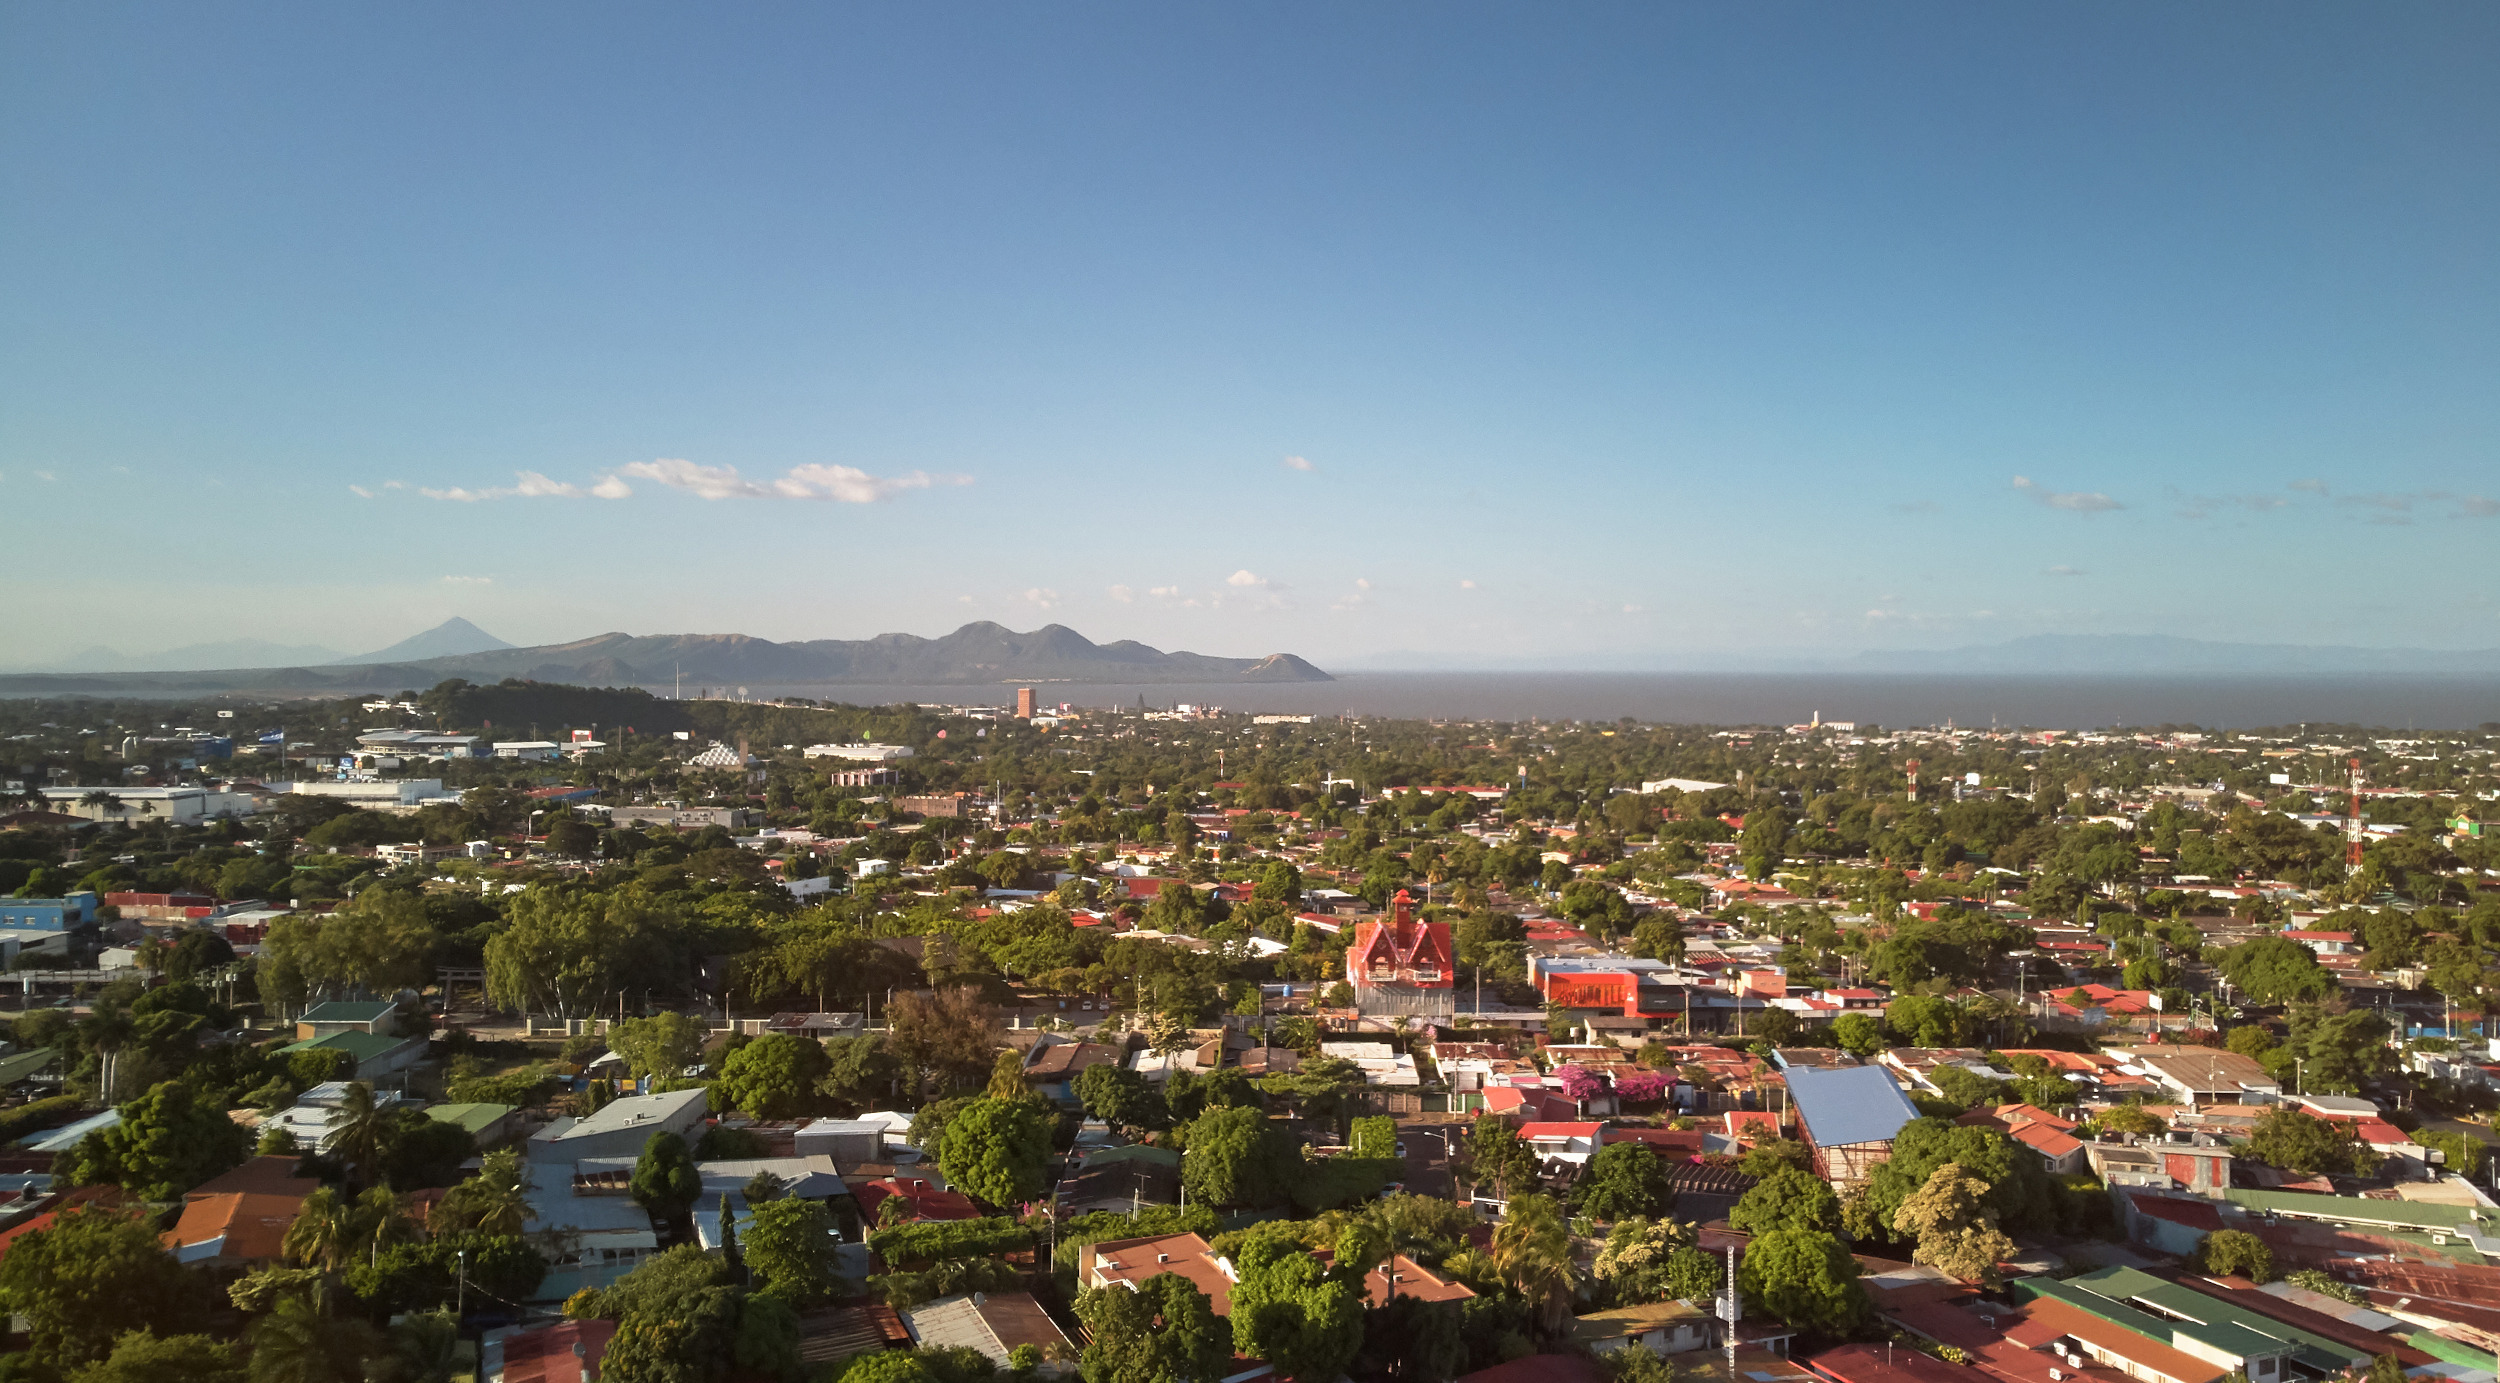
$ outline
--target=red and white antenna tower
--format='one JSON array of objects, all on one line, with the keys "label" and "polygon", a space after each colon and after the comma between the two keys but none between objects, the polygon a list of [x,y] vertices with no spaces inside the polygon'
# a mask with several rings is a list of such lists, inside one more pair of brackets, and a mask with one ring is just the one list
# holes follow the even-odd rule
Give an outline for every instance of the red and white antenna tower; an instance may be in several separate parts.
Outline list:
[{"label": "red and white antenna tower", "polygon": [[2353,756],[2349,761],[2351,777],[2351,791],[2347,825],[2347,861],[2348,873],[2357,873],[2363,864],[2364,836],[2362,820],[2362,790],[2361,759]]},{"label": "red and white antenna tower", "polygon": [[1907,788],[1909,800],[1916,801],[1918,794],[1918,774],[1921,764],[1919,759],[1911,759],[1906,761],[1907,775]]}]

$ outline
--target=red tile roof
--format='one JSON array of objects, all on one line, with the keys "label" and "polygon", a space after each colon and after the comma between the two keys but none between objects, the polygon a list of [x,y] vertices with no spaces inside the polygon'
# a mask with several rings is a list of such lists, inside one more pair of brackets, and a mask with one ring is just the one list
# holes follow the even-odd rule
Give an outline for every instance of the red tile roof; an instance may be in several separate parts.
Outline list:
[{"label": "red tile roof", "polygon": [[880,1222],[880,1206],[889,1198],[901,1197],[910,1211],[911,1219],[942,1221],[979,1219],[983,1214],[968,1197],[959,1192],[937,1189],[925,1180],[887,1177],[852,1184],[852,1190],[863,1217],[871,1226]]},{"label": "red tile roof", "polygon": [[[504,1367],[498,1376],[503,1383],[583,1383],[598,1376],[598,1367],[618,1327],[615,1321],[587,1319],[560,1323],[508,1336],[501,1340]],[[582,1346],[582,1354],[575,1354],[575,1345]]]},{"label": "red tile roof", "polygon": [[188,1198],[176,1227],[163,1235],[161,1240],[169,1251],[222,1241],[211,1257],[218,1262],[261,1262],[283,1257],[283,1238],[300,1213],[308,1192],[289,1193],[228,1193]]}]

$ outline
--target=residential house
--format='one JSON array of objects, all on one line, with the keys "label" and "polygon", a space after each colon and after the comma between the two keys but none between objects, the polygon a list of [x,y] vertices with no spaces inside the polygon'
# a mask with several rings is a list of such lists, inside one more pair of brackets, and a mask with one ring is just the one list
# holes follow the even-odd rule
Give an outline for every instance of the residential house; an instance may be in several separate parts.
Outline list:
[{"label": "residential house", "polygon": [[296,1042],[278,1050],[282,1055],[311,1050],[332,1050],[346,1053],[354,1064],[347,1078],[369,1083],[406,1070],[423,1059],[427,1052],[428,1040],[426,1036],[403,1038],[353,1030],[347,1030]]},{"label": "residential house", "polygon": [[617,1329],[618,1322],[592,1318],[526,1328],[506,1327],[488,1331],[482,1340],[479,1374],[484,1383],[591,1383],[598,1378],[605,1353]]},{"label": "residential house", "polygon": [[585,1118],[560,1118],[531,1136],[527,1143],[530,1161],[568,1164],[590,1158],[638,1157],[652,1135],[666,1130],[692,1141],[708,1114],[708,1092],[701,1088],[666,1093],[618,1098]]},{"label": "residential house", "polygon": [[876,1227],[888,1223],[887,1201],[900,1202],[895,1221],[956,1221],[982,1218],[983,1212],[969,1197],[923,1177],[883,1177],[858,1181],[850,1188],[865,1224]]},{"label": "residential house", "polygon": [[1595,1154],[1603,1126],[1595,1122],[1531,1122],[1520,1125],[1517,1136],[1543,1161],[1560,1161],[1577,1165],[1585,1163]]},{"label": "residential house", "polygon": [[[819,1118],[798,1129],[793,1136],[793,1151],[800,1155],[825,1155],[840,1166],[879,1162],[883,1157],[885,1137],[894,1130],[887,1120],[868,1118],[850,1120]],[[909,1126],[907,1119],[900,1133],[907,1135]]]},{"label": "residential house", "polygon": [[2141,1047],[2125,1054],[2129,1062],[2153,1078],[2170,1096],[2189,1106],[2217,1103],[2238,1103],[2249,1097],[2267,1099],[2281,1096],[2281,1085],[2253,1058],[2220,1049],[2200,1046]]},{"label": "residential house", "polygon": [[1081,1104],[1073,1088],[1078,1077],[1086,1070],[1099,1065],[1119,1065],[1124,1055],[1121,1049],[1110,1044],[1080,1041],[1054,1040],[1046,1035],[1028,1054],[1023,1074],[1026,1084],[1064,1108],[1078,1108]]},{"label": "residential house", "polygon": [[2071,1175],[2088,1170],[2086,1146],[2076,1134],[2079,1124],[2028,1104],[2003,1104],[1984,1110],[1972,1110],[1955,1122],[1993,1128],[2036,1153],[2053,1175]]},{"label": "residential house", "polygon": [[[1423,1267],[1403,1255],[1393,1254],[1388,1260],[1374,1265],[1365,1276],[1365,1293],[1368,1306],[1379,1308],[1399,1297],[1435,1302],[1462,1300],[1477,1295],[1465,1284]],[[1333,1266],[1334,1254],[1324,1249],[1316,1255],[1323,1263]]]},{"label": "residential house", "polygon": [[1876,1063],[1898,1074],[1902,1083],[1911,1088],[1941,1095],[1945,1093],[1936,1081],[1937,1073],[1947,1067],[1958,1068],[1990,1080],[2009,1082],[2015,1078],[2015,1073],[1995,1068],[1989,1064],[1985,1053],[1976,1049],[1934,1049],[1894,1047],[1877,1054]]},{"label": "residential house", "polygon": [[1204,1239],[1193,1233],[1094,1243],[1079,1249],[1078,1276],[1081,1286],[1098,1287],[1145,1281],[1169,1272],[1182,1274],[1209,1298],[1216,1316],[1230,1316],[1230,1293],[1238,1278],[1229,1261],[1215,1256]]},{"label": "residential house", "polygon": [[924,1349],[967,1348],[983,1355],[1003,1371],[1012,1367],[1011,1352],[1028,1345],[1047,1356],[1038,1373],[1049,1378],[1074,1373],[1074,1365],[1052,1356],[1073,1355],[1074,1346],[1029,1291],[975,1292],[944,1298],[901,1313],[914,1344]]},{"label": "residential house", "polygon": [[395,1002],[385,1001],[330,1001],[316,1005],[296,1020],[296,1035],[299,1040],[309,1041],[345,1032],[353,1032],[371,1035],[396,1036],[396,1017],[398,1010]]},{"label": "residential house", "polygon": [[1683,1353],[1709,1347],[1714,1333],[1712,1318],[1704,1309],[1686,1301],[1670,1300],[1591,1312],[1574,1320],[1567,1337],[1574,1347],[1601,1356],[1626,1348],[1641,1347],[1661,1355]]},{"label": "residential house", "polygon": [[458,1125],[467,1132],[481,1149],[492,1148],[508,1140],[516,1131],[518,1107],[497,1103],[440,1103],[426,1106],[423,1112],[430,1120]]},{"label": "residential house", "polygon": [[1412,1087],[1421,1083],[1415,1058],[1411,1054],[1399,1052],[1388,1042],[1322,1042],[1321,1055],[1351,1061],[1363,1071],[1366,1083],[1375,1086]]},{"label": "residential house", "polygon": [[285,1156],[256,1156],[187,1192],[177,1225],[162,1236],[165,1248],[184,1264],[247,1269],[276,1263],[283,1258],[283,1240],[310,1194],[321,1185],[316,1178],[297,1175],[299,1159]]},{"label": "residential house", "polygon": [[1102,1210],[1129,1212],[1141,1206],[1177,1204],[1180,1193],[1180,1153],[1149,1145],[1126,1145],[1094,1151],[1060,1181],[1055,1195],[1059,1213],[1073,1215]]}]

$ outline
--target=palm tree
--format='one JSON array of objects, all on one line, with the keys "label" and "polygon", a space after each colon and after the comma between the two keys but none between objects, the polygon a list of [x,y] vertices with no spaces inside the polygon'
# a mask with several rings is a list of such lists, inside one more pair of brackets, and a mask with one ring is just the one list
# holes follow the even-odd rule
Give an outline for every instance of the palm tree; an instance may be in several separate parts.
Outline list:
[{"label": "palm tree", "polygon": [[378,1106],[370,1083],[349,1083],[343,1103],[331,1114],[327,1147],[350,1165],[359,1179],[369,1183],[376,1179],[382,1161],[395,1134],[395,1114]]},{"label": "palm tree", "polygon": [[395,1322],[389,1330],[389,1353],[369,1365],[367,1377],[379,1383],[452,1383],[456,1372],[459,1341],[457,1317],[450,1311],[414,1313]]},{"label": "palm tree", "polygon": [[487,1156],[474,1182],[479,1188],[477,1229],[484,1234],[510,1236],[520,1235],[531,1212],[525,1194],[528,1188],[527,1169],[519,1153],[507,1150]]},{"label": "palm tree", "polygon": [[324,1186],[306,1198],[297,1216],[282,1238],[282,1249],[289,1263],[335,1273],[354,1254],[354,1207],[334,1189]]},{"label": "palm tree", "polygon": [[1511,1198],[1502,1222],[1496,1227],[1492,1245],[1494,1262],[1536,1311],[1539,1324],[1549,1335],[1559,1333],[1570,1318],[1571,1297],[1578,1276],[1573,1262],[1571,1236],[1554,1199],[1540,1193]]},{"label": "palm tree", "polygon": [[364,1376],[363,1361],[377,1352],[380,1344],[374,1327],[362,1319],[329,1320],[309,1297],[292,1295],[280,1299],[274,1309],[254,1326],[250,1335],[250,1383],[360,1383]]},{"label": "palm tree", "polygon": [[79,800],[80,806],[98,809],[100,820],[103,812],[110,811],[117,815],[122,804],[117,795],[109,790],[98,788],[83,795]]}]

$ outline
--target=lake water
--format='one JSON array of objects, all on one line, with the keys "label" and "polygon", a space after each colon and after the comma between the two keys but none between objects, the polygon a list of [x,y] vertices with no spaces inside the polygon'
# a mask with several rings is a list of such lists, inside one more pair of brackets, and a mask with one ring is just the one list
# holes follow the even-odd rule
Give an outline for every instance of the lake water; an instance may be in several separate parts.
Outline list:
[{"label": "lake water", "polygon": [[[1342,714],[1455,719],[1611,720],[1627,716],[1651,722],[1745,725],[1799,724],[1819,711],[1823,718],[1896,727],[1945,724],[2074,729],[2172,724],[2221,729],[2332,723],[2395,729],[2468,729],[2500,721],[2500,679],[2377,676],[2361,678],[2109,677],[1831,673],[1527,673],[1347,672],[1323,683],[1117,686],[1035,682],[1038,702],[1079,706],[1209,704],[1240,712]],[[748,686],[755,699],[798,696],[857,704],[1012,705],[1014,688],[838,685]]]}]

